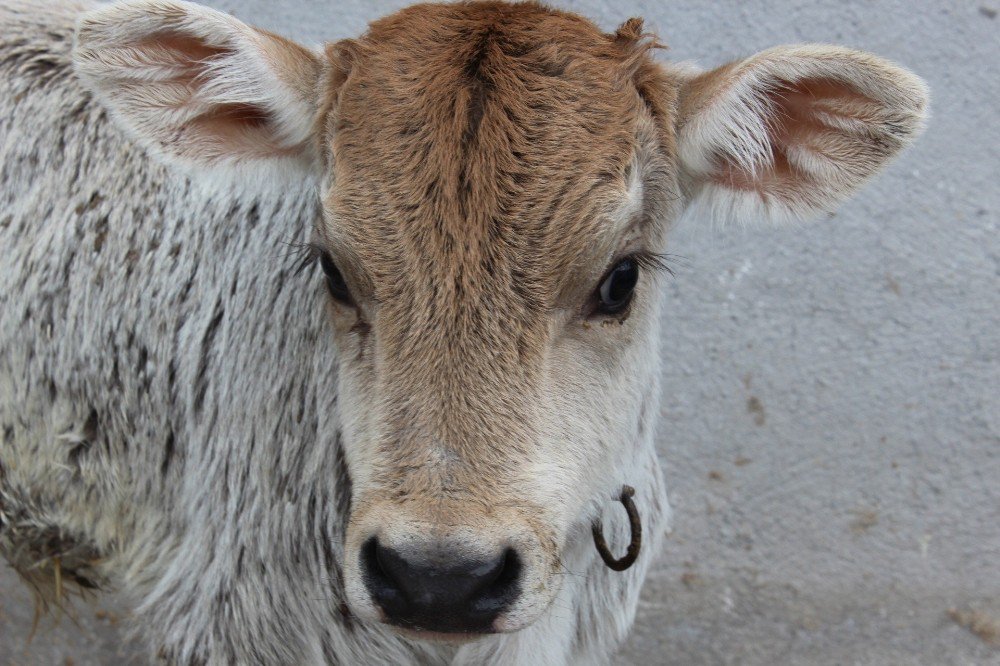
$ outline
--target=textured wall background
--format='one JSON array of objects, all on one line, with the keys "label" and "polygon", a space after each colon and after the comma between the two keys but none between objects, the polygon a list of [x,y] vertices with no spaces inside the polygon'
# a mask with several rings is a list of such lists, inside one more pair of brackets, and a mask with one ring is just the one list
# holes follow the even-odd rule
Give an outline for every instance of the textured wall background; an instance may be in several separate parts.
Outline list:
[{"label": "textured wall background", "polygon": [[[557,4],[587,14],[609,30],[630,15],[642,15],[672,48],[664,57],[713,65],[783,42],[834,42],[879,53],[914,69],[932,85],[934,118],[921,141],[833,218],[794,228],[744,231],[700,229],[696,219],[682,225],[671,249],[689,259],[667,292],[664,399],[659,444],[677,514],[676,529],[649,580],[636,632],[621,661],[639,664],[803,663],[916,664],[1000,663],[986,624],[977,625],[980,636],[960,626],[974,610],[1000,623],[1000,139],[999,16],[996,2],[849,0],[836,3],[721,0],[694,2],[562,0]],[[17,664],[120,663],[115,616],[82,611],[79,627],[64,619],[54,632],[42,628],[31,647],[22,646],[31,624],[31,606],[6,570],[0,573],[0,657]],[[369,20],[409,3],[404,0],[214,0],[209,3],[269,29],[313,43],[357,34]]]}]

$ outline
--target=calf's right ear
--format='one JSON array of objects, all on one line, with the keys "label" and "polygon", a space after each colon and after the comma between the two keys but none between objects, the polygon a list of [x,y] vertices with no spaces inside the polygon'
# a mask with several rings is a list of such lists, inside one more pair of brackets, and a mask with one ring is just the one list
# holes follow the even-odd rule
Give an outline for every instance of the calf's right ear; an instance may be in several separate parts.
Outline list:
[{"label": "calf's right ear", "polygon": [[84,13],[78,22],[73,58],[76,71],[85,84],[140,144],[187,166],[256,171],[274,177],[314,172],[318,152],[312,138],[320,95],[318,89],[323,70],[323,56],[286,39],[246,25],[231,16],[188,2],[161,0],[132,0],[109,5]]},{"label": "calf's right ear", "polygon": [[682,186],[697,218],[722,223],[797,219],[831,211],[922,132],[928,105],[928,90],[922,79],[889,62],[868,54],[835,46],[800,45],[779,47],[686,79],[681,86],[677,122],[677,137]]}]

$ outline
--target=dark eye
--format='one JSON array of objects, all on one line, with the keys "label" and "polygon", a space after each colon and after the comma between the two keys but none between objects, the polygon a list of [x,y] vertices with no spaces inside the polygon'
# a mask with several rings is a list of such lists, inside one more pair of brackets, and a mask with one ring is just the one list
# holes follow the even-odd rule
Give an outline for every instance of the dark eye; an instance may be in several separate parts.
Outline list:
[{"label": "dark eye", "polygon": [[350,305],[352,301],[347,285],[340,271],[326,252],[322,252],[319,258],[320,264],[324,273],[326,285],[332,297],[339,302]]},{"label": "dark eye", "polygon": [[597,313],[610,315],[620,313],[628,306],[632,299],[633,293],[639,277],[639,265],[632,257],[623,260],[613,268],[600,285],[596,294],[598,302]]}]

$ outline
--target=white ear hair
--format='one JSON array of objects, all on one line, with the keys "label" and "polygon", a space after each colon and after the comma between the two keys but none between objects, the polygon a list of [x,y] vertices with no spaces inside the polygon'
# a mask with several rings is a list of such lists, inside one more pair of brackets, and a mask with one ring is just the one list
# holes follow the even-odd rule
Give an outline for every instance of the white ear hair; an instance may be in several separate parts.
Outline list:
[{"label": "white ear hair", "polygon": [[311,140],[320,93],[318,89],[323,59],[316,53],[275,35],[249,27],[229,15],[188,2],[153,0],[133,0],[105,6],[81,15],[77,28],[74,61],[77,74],[136,140],[160,154],[194,167],[227,167],[243,174],[255,172],[271,179],[315,172],[316,148]]},{"label": "white ear hair", "polygon": [[678,147],[682,184],[691,201],[692,215],[715,222],[780,221],[807,217],[832,210],[918,136],[923,127],[928,104],[928,89],[922,80],[911,73],[875,56],[839,47],[819,45],[782,46],[688,79],[682,88],[678,121]]}]

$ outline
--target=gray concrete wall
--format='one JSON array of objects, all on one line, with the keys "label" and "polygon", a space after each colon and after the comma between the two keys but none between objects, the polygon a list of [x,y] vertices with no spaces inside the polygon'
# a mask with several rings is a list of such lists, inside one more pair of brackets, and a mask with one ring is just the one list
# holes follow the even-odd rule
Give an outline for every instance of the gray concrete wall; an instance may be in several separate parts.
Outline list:
[{"label": "gray concrete wall", "polygon": [[[659,445],[677,515],[676,528],[649,580],[634,637],[620,661],[639,664],[971,664],[1000,663],[1000,650],[960,625],[966,611],[1000,619],[1000,145],[999,5],[995,2],[858,0],[824,3],[715,0],[708,2],[564,0],[559,4],[593,17],[609,29],[631,15],[643,15],[672,48],[664,57],[713,65],[779,43],[813,41],[838,43],[879,53],[912,68],[931,83],[934,117],[920,142],[834,217],[792,229],[712,232],[689,220],[675,237],[673,251],[689,259],[666,293],[665,382]],[[295,0],[216,0],[210,3],[257,24],[312,43],[353,35],[369,20],[408,3],[403,0]],[[55,634],[40,634],[27,652],[20,647],[32,615],[24,597],[10,596],[9,574],[0,574],[0,656],[6,650],[14,664],[49,663],[68,655],[77,663],[114,663],[115,626],[84,611],[81,630],[64,621]]]}]

